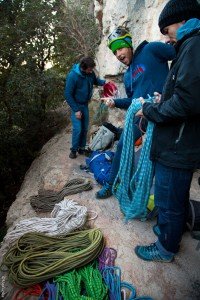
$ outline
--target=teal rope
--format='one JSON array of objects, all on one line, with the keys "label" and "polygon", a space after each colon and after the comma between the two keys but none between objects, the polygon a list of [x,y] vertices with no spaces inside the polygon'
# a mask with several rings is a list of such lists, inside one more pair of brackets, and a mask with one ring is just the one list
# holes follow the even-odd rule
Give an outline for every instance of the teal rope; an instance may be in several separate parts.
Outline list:
[{"label": "teal rope", "polygon": [[[153,167],[152,163],[149,158],[152,136],[154,125],[152,122],[148,122],[146,134],[146,139],[142,149],[138,165],[136,171],[134,164],[135,159],[134,150],[134,124],[133,120],[138,110],[142,108],[141,103],[139,99],[133,99],[131,105],[128,110],[126,115],[124,132],[122,153],[121,157],[119,170],[114,182],[113,189],[113,193],[119,201],[120,207],[125,216],[126,221],[130,219],[137,218],[144,218],[147,213],[147,205],[149,197],[153,179]],[[145,101],[153,102],[154,98],[150,97]]]}]

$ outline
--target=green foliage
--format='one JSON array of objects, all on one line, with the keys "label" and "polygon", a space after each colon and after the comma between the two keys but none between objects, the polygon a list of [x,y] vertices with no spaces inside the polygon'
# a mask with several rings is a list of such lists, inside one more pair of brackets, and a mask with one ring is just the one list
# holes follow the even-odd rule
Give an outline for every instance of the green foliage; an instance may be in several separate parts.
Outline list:
[{"label": "green foliage", "polygon": [[59,22],[56,31],[59,37],[56,46],[56,52],[61,53],[62,59],[56,62],[55,63],[58,68],[63,71],[68,71],[71,67],[74,62],[78,61],[81,57],[86,56],[94,56],[97,48],[100,43],[100,31],[96,23],[94,18],[94,14],[93,1],[89,0],[62,0],[61,2],[65,3],[64,9],[58,12]]},{"label": "green foliage", "polygon": [[3,187],[0,191],[4,203],[15,196],[16,190],[19,186],[28,167],[42,145],[50,136],[43,126],[47,117],[49,110],[58,106],[64,100],[63,96],[65,77],[67,72],[75,61],[81,56],[94,54],[95,48],[99,40],[99,35],[97,27],[95,24],[90,5],[91,1],[87,0],[75,1],[53,0],[0,0],[0,34],[1,38],[0,49],[0,170],[1,168],[0,179]]}]

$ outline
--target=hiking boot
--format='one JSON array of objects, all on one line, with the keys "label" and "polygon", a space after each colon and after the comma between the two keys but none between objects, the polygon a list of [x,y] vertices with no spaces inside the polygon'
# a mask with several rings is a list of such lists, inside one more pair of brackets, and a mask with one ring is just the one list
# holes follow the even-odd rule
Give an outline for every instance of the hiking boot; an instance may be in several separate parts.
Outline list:
[{"label": "hiking boot", "polygon": [[107,183],[100,189],[102,190],[99,190],[96,194],[96,198],[99,199],[104,199],[108,198],[112,196],[112,185],[111,185],[108,183]]},{"label": "hiking boot", "polygon": [[158,226],[157,224],[153,226],[153,230],[154,234],[158,237],[161,233],[159,228],[159,224]]},{"label": "hiking boot", "polygon": [[161,254],[155,243],[154,243],[147,246],[136,246],[135,251],[136,255],[140,258],[146,261],[169,262],[173,261],[174,257],[174,254],[165,255]]},{"label": "hiking boot", "polygon": [[79,154],[82,155],[86,155],[84,156],[89,157],[92,151],[89,149],[83,149],[79,148],[78,151]]},{"label": "hiking boot", "polygon": [[77,157],[76,152],[77,151],[71,151],[69,155],[69,158],[74,159]]},{"label": "hiking boot", "polygon": [[78,154],[83,155],[85,154],[85,149],[79,148],[78,150]]}]

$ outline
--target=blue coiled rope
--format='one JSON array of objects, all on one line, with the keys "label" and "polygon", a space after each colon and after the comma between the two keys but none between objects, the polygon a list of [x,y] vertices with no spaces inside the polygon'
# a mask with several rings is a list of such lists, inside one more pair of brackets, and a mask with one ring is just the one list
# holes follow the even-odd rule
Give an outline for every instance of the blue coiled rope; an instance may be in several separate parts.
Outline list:
[{"label": "blue coiled rope", "polygon": [[[38,300],[47,300],[45,299],[51,300],[55,300],[57,296],[58,291],[57,287],[55,283],[50,283],[48,280],[45,285],[41,295],[39,296]],[[60,300],[62,300],[61,296],[59,299]]]},{"label": "blue coiled rope", "polygon": [[102,271],[102,275],[107,286],[109,290],[109,299],[112,300],[121,300],[121,288],[125,288],[130,290],[131,294],[129,297],[129,300],[131,300],[135,299],[136,293],[135,288],[130,284],[126,282],[121,282],[121,270],[119,267],[115,267],[113,266],[111,267],[105,267]]},{"label": "blue coiled rope", "polygon": [[[121,157],[119,170],[114,182],[113,189],[113,193],[119,201],[120,207],[125,216],[125,220],[127,221],[134,218],[145,218],[147,211],[147,205],[149,197],[153,179],[153,167],[152,163],[149,158],[150,150],[152,139],[152,134],[154,126],[153,122],[148,122],[146,134],[146,139],[143,146],[138,164],[136,171],[135,168],[134,141],[134,120],[135,114],[143,107],[139,99],[133,99],[131,105],[128,110],[126,115],[124,132],[123,141],[123,145]],[[153,102],[154,98],[149,96],[150,97],[144,101]]]}]

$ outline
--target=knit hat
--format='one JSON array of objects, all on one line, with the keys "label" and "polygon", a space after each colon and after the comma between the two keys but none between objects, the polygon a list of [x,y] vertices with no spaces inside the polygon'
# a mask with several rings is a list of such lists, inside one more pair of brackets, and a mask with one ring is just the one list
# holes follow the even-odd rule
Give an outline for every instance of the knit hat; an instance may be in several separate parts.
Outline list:
[{"label": "knit hat", "polygon": [[125,29],[121,27],[117,27],[108,37],[108,46],[111,50],[113,53],[117,50],[123,48],[132,48],[132,38],[129,32]]},{"label": "knit hat", "polygon": [[192,18],[200,18],[200,5],[197,0],[170,0],[165,6],[160,15],[158,23],[161,33],[164,33],[164,28],[170,25],[181,22],[185,20],[186,21]]}]

